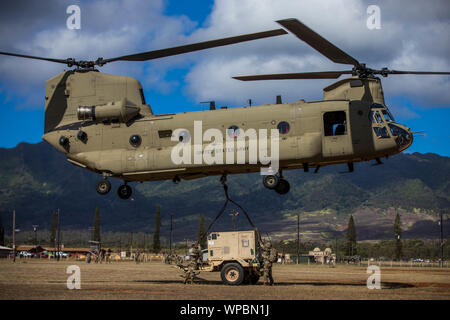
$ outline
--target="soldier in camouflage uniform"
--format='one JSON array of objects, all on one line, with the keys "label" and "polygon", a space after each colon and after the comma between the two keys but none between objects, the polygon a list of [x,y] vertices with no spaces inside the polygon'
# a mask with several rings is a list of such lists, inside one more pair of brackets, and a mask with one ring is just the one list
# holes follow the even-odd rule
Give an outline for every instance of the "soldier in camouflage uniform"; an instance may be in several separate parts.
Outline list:
[{"label": "soldier in camouflage uniform", "polygon": [[261,247],[262,251],[262,256],[264,265],[263,269],[264,273],[264,285],[270,285],[272,286],[274,282],[272,275],[272,268],[271,255],[272,245],[270,241],[266,241]]},{"label": "soldier in camouflage uniform", "polygon": [[184,284],[187,284],[188,282],[191,284],[193,284],[195,278],[198,273],[195,272],[193,265],[189,264],[187,268],[184,268],[184,272],[186,272],[182,276],[184,279]]},{"label": "soldier in camouflage uniform", "polygon": [[180,263],[178,266],[182,269],[184,270],[184,275],[181,276],[184,278],[184,284],[188,283],[193,284],[195,277],[199,274],[195,272],[195,270],[199,270],[199,260],[201,253],[201,249],[200,251],[199,245],[193,244],[189,250],[189,263],[187,267],[183,267]]},{"label": "soldier in camouflage uniform", "polygon": [[200,246],[199,244],[193,244],[189,252],[190,259],[189,266],[193,267],[194,270],[198,270],[199,269],[201,253]]}]

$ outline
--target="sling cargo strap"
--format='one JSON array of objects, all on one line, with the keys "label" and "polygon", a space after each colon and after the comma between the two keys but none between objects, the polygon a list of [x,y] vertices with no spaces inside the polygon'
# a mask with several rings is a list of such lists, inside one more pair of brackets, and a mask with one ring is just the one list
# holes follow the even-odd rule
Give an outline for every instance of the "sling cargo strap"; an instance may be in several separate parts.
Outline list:
[{"label": "sling cargo strap", "polygon": [[260,234],[258,230],[253,223],[245,209],[236,202],[231,199],[230,198],[228,192],[228,187],[225,182],[222,182],[226,198],[225,202],[223,206],[215,218],[210,224],[207,229],[205,233],[201,235],[200,242],[204,240],[210,229],[213,225],[219,218],[222,215],[226,208],[229,201],[235,205],[240,208],[245,215],[250,225],[255,229],[257,236],[258,241],[261,242],[261,238]]}]

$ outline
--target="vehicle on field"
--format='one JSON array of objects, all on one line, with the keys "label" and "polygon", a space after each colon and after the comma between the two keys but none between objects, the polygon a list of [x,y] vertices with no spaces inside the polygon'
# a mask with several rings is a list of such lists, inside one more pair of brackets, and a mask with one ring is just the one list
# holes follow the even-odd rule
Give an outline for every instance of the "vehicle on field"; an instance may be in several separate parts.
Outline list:
[{"label": "vehicle on field", "polygon": [[30,252],[26,251],[20,251],[19,253],[19,257],[23,258],[22,257],[28,258],[33,256],[32,255]]},{"label": "vehicle on field", "polygon": [[94,260],[95,263],[102,262],[102,261],[105,256],[105,250],[102,250],[101,247],[101,242],[97,241],[89,241],[90,245],[90,251],[87,253],[86,258],[86,262],[89,263],[92,261],[90,260]]},{"label": "vehicle on field", "polygon": [[207,236],[208,246],[207,253],[203,253],[203,259],[204,263],[200,270],[215,272],[220,272],[223,283],[230,285],[251,284],[256,284],[261,276],[260,270],[261,266],[259,254],[260,250],[257,233],[254,229],[249,231],[216,232],[212,232]]},{"label": "vehicle on field", "polygon": [[69,256],[69,254],[65,252],[59,251],[61,252],[56,252],[55,254],[57,258],[59,256],[61,258],[68,258]]}]

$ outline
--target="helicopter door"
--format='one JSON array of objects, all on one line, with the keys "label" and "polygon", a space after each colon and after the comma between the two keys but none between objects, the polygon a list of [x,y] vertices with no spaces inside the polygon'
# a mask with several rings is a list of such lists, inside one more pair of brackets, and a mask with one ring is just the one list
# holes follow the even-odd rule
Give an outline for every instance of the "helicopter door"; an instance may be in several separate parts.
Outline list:
[{"label": "helicopter door", "polygon": [[372,116],[371,112],[369,115],[370,108],[368,108],[367,103],[362,103],[364,102],[358,100],[350,101],[350,122],[352,134],[352,139],[353,149],[355,156],[362,156],[373,153],[375,149],[372,133],[372,122],[370,119]]},{"label": "helicopter door", "polygon": [[337,157],[352,154],[352,150],[351,139],[349,130],[348,125],[347,115],[345,111],[331,111],[323,113],[324,134],[322,148],[324,157]]}]

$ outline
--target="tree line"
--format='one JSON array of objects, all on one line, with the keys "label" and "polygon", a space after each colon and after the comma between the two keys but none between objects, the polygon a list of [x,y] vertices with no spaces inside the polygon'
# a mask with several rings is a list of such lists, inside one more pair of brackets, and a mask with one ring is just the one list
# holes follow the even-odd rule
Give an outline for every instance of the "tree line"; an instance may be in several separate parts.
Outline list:
[{"label": "tree line", "polygon": [[[168,239],[161,236],[161,207],[157,204],[154,219],[154,228],[153,232],[114,232],[110,231],[104,232],[101,231],[101,221],[99,208],[95,209],[92,227],[87,230],[64,230],[61,241],[68,247],[85,247],[89,245],[88,241],[96,241],[101,242],[103,247],[110,247],[119,250],[130,250],[131,248],[140,249],[157,253],[168,248]],[[33,245],[39,244],[43,246],[54,246],[57,240],[58,232],[57,212],[52,212],[50,219],[50,226],[49,230],[38,230],[36,233],[24,231],[16,234],[16,238],[18,243]],[[206,247],[206,238],[201,236],[206,232],[205,221],[205,217],[201,214],[196,240],[201,243],[203,249]],[[2,218],[0,214],[0,246],[12,241],[6,235],[2,223]],[[184,248],[188,246],[186,242],[174,243],[174,249]],[[194,240],[191,240],[190,246]]]},{"label": "tree line", "polygon": [[[300,241],[300,253],[305,254],[317,247],[329,247],[340,256],[351,256],[358,255],[362,257],[379,258],[388,258],[397,260],[418,258],[429,259],[438,259],[440,255],[440,244],[438,240],[402,239],[401,215],[397,213],[393,226],[393,238],[387,240],[358,242],[354,217],[350,215],[347,227],[345,239],[330,239],[326,241]],[[134,247],[157,253],[168,248],[168,239],[161,237],[161,207],[157,204],[154,219],[154,229],[152,235],[144,232],[133,233],[127,232],[101,232],[100,210],[96,207],[92,227],[89,232],[76,230],[64,230],[63,243],[67,246],[78,246],[85,247],[87,243],[86,239],[102,242],[103,247],[111,247],[122,250],[129,250]],[[56,212],[52,212],[49,231],[40,231],[39,236],[40,242],[44,245],[54,246],[57,235],[57,219]],[[281,241],[274,244],[281,252],[297,254],[297,241]],[[203,249],[207,247],[207,242],[204,236],[206,232],[205,217],[201,215],[198,228],[197,241]],[[0,215],[0,245],[5,245],[5,232]],[[34,238],[31,234],[25,239],[18,234],[17,239],[22,242],[33,244]],[[175,249],[189,248],[192,243],[181,242],[173,244]],[[450,255],[450,246],[444,246],[444,258]],[[41,241],[46,232],[48,232],[48,241]]]},{"label": "tree line", "polygon": [[[317,247],[323,250],[326,246],[330,248],[339,256],[353,256],[357,255],[368,258],[384,258],[396,260],[421,258],[424,259],[432,259],[436,260],[440,258],[440,240],[402,239],[402,233],[401,218],[398,212],[394,221],[393,228],[392,239],[388,239],[376,241],[370,241],[358,242],[356,228],[353,216],[350,215],[347,227],[345,239],[337,239],[325,241],[310,241],[300,242],[300,252],[303,254],[307,253]],[[275,245],[283,252],[293,254],[297,254],[297,241],[280,241]],[[444,242],[444,259],[448,258],[450,254],[450,246],[446,246]]]}]

